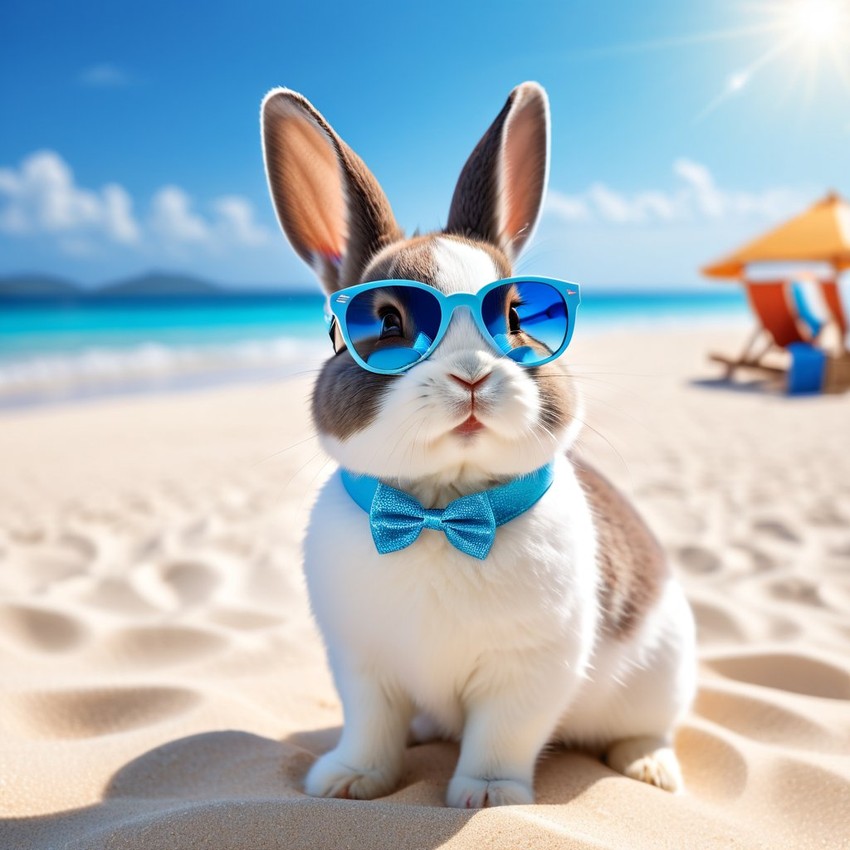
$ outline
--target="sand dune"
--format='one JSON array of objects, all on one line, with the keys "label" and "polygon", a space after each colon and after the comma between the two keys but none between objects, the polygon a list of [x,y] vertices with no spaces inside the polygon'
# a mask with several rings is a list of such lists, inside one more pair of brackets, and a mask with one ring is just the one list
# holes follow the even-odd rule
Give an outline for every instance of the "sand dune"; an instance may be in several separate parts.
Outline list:
[{"label": "sand dune", "polygon": [[309,380],[3,413],[0,422],[0,847],[46,850],[349,847],[806,848],[850,845],[850,397],[787,399],[749,388],[733,391],[712,385],[702,353],[725,342],[719,333],[667,331],[582,338],[569,354],[591,406],[581,448],[636,500],[676,563],[698,618],[701,659],[700,694],[676,741],[688,791],[678,797],[621,777],[587,755],[557,750],[540,761],[536,806],[466,812],[446,809],[442,801],[458,750],[450,743],[410,748],[403,783],[393,795],[374,802],[312,800],[301,792],[302,777],[316,755],[334,746],[342,716],[302,589],[298,545],[313,491],[331,467],[320,453],[305,411]]}]

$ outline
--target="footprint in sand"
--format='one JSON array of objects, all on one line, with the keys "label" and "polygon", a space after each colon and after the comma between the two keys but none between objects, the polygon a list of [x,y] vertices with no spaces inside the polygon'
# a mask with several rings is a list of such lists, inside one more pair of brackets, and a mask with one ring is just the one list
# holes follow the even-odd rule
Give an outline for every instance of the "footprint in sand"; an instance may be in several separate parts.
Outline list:
[{"label": "footprint in sand", "polygon": [[58,653],[74,650],[88,637],[88,631],[83,624],[71,616],[48,609],[24,605],[7,604],[0,606],[0,639],[17,649],[31,652]]},{"label": "footprint in sand", "polygon": [[91,538],[80,533],[65,533],[57,540],[58,544],[74,553],[81,559],[88,562],[92,562],[97,558],[99,550],[96,542]]},{"label": "footprint in sand", "polygon": [[833,664],[809,655],[776,652],[772,653],[739,654],[705,659],[706,665],[724,677],[747,683],[804,695],[839,700],[850,700],[850,673]]},{"label": "footprint in sand", "polygon": [[768,744],[778,744],[786,747],[811,749],[823,752],[833,752],[844,744],[845,738],[842,732],[835,732],[807,711],[797,710],[785,704],[780,705],[773,697],[763,699],[757,696],[732,692],[726,687],[717,688],[703,683],[694,704],[694,710],[697,715],[753,740]]},{"label": "footprint in sand", "polygon": [[790,524],[781,519],[775,518],[764,518],[753,523],[753,530],[758,533],[778,541],[795,544],[799,544],[802,540],[799,536],[790,526]]},{"label": "footprint in sand", "polygon": [[200,694],[189,689],[173,687],[124,687],[18,693],[7,694],[0,698],[0,711],[7,729],[23,737],[55,739],[84,738],[113,734],[162,722],[189,711],[201,702]]},{"label": "footprint in sand", "polygon": [[700,798],[718,801],[728,801],[740,795],[746,786],[748,771],[746,760],[733,743],[723,737],[723,730],[708,729],[687,722],[678,731],[676,737],[676,750],[680,759],[687,789],[692,794]]},{"label": "footprint in sand", "polygon": [[690,602],[697,626],[698,638],[700,645],[716,643],[739,644],[746,641],[746,634],[735,617],[727,611],[728,606],[706,600],[698,600],[691,598]]},{"label": "footprint in sand", "polygon": [[171,587],[183,605],[195,605],[203,603],[211,596],[220,583],[220,578],[213,568],[205,564],[186,561],[174,563],[167,566],[161,572],[162,580]]},{"label": "footprint in sand", "polygon": [[804,578],[796,577],[788,577],[776,581],[769,585],[770,592],[777,599],[796,602],[818,607],[824,607],[824,602],[817,584]]},{"label": "footprint in sand", "polygon": [[198,606],[204,603],[218,590],[221,583],[221,577],[215,568],[202,562],[177,560],[158,565],[149,565],[135,573],[131,578],[133,588],[137,594],[150,604],[161,610],[174,611]]},{"label": "footprint in sand", "polygon": [[826,527],[847,528],[850,523],[850,518],[847,511],[842,509],[831,502],[822,502],[813,506],[808,512],[807,517],[810,522],[816,525]]},{"label": "footprint in sand", "polygon": [[114,615],[122,615],[137,616],[151,614],[157,612],[158,608],[147,601],[124,579],[106,576],[98,580],[97,584],[86,593],[79,597],[80,601],[94,607],[103,609]]},{"label": "footprint in sand", "polygon": [[85,536],[74,534],[64,534],[55,539],[51,539],[45,534],[37,541],[29,541],[26,550],[18,552],[15,556],[23,568],[17,571],[20,577],[21,589],[26,591],[41,590],[66,580],[89,572],[98,554],[98,550],[95,544]]},{"label": "footprint in sand", "polygon": [[703,574],[715,572],[719,570],[721,566],[721,562],[717,555],[708,549],[698,546],[686,546],[678,549],[677,554],[677,561],[686,569],[692,573],[699,574]]},{"label": "footprint in sand", "polygon": [[122,669],[133,667],[144,670],[182,664],[208,656],[227,647],[226,637],[207,631],[188,627],[159,625],[154,627],[127,627],[109,636],[92,652],[108,666],[116,666]]},{"label": "footprint in sand", "polygon": [[258,630],[279,626],[284,621],[284,617],[247,609],[223,608],[209,614],[211,621],[229,628],[249,631]]}]

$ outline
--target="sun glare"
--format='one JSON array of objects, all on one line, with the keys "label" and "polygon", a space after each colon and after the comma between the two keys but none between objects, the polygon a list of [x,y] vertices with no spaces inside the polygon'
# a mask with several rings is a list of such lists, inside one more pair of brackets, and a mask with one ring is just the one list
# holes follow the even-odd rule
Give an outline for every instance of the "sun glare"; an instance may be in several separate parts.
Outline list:
[{"label": "sun glare", "polygon": [[727,77],[726,87],[698,113],[694,121],[700,121],[742,90],[751,88],[752,81],[767,67],[781,61],[788,68],[789,82],[792,87],[801,79],[804,83],[806,100],[813,98],[818,78],[828,79],[828,75],[837,78],[850,92],[850,0],[761,0],[750,5],[751,10],[764,17],[764,31],[773,35],[770,45],[748,65]]},{"label": "sun glare", "polygon": [[797,0],[788,9],[786,25],[793,34],[799,36],[813,47],[821,47],[845,37],[850,29],[850,6],[842,0]]}]

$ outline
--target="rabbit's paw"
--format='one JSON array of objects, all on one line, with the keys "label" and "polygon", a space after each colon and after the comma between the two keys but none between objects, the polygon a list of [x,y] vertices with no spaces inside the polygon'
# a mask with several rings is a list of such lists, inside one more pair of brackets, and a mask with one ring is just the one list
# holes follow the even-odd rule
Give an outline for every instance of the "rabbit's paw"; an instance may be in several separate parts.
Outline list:
[{"label": "rabbit's paw", "polygon": [[674,793],[682,791],[684,786],[681,772],[677,758],[673,749],[657,739],[649,738],[634,738],[618,742],[607,752],[607,761],[610,767],[626,776]]},{"label": "rabbit's paw", "polygon": [[335,750],[318,759],[309,771],[305,783],[305,791],[309,796],[370,800],[384,795],[392,791],[398,780],[398,771],[375,768],[360,768],[346,764],[338,758]]},{"label": "rabbit's paw", "polygon": [[457,808],[477,808],[510,805],[532,804],[534,800],[532,787],[520,781],[508,779],[487,779],[463,776],[454,776],[449,784],[447,802],[449,806]]}]

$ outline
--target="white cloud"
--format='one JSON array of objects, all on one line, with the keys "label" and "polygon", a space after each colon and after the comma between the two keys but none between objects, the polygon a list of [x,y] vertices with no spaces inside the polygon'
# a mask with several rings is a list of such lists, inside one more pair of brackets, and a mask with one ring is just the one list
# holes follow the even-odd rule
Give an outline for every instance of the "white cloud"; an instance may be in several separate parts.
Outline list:
[{"label": "white cloud", "polygon": [[598,183],[591,186],[586,195],[591,204],[605,220],[620,223],[642,219],[642,213],[638,205],[630,202],[626,197]]},{"label": "white cloud", "polygon": [[211,205],[214,215],[209,221],[193,211],[191,197],[178,186],[168,186],[159,190],[152,199],[150,222],[151,229],[172,246],[195,243],[204,244],[218,251],[228,245],[245,246],[257,246],[269,241],[270,231],[255,221],[253,208],[248,200],[239,196],[223,196],[214,200]]},{"label": "white cloud", "polygon": [[551,189],[547,191],[545,211],[561,219],[568,221],[585,221],[593,218],[587,201],[580,197],[567,195],[556,190]]},{"label": "white cloud", "polygon": [[150,222],[151,228],[167,242],[178,243],[206,242],[210,237],[210,230],[206,222],[191,210],[191,199],[183,190],[176,186],[166,186],[155,193],[152,200]]},{"label": "white cloud", "polygon": [[755,192],[727,190],[719,187],[709,169],[703,164],[680,157],[673,164],[672,170],[678,184],[671,190],[649,190],[633,193],[620,192],[602,183],[594,183],[583,192],[573,195],[551,190],[547,198],[546,210],[550,217],[568,222],[585,221],[598,221],[616,224],[636,224],[728,219],[736,217],[754,217],[773,220],[800,210],[810,199],[807,194],[795,189],[782,187]]},{"label": "white cloud", "polygon": [[225,236],[238,244],[249,246],[254,246],[267,243],[271,235],[269,230],[255,222],[253,208],[246,199],[236,196],[225,196],[218,199],[213,205],[219,219],[218,228]]},{"label": "white cloud", "polygon": [[271,241],[271,230],[256,221],[254,208],[247,199],[234,195],[221,196],[210,201],[208,216],[195,210],[193,199],[180,186],[168,185],[157,190],[151,198],[148,216],[143,224],[135,219],[133,199],[124,187],[112,182],[97,190],[78,186],[69,165],[54,151],[39,151],[25,158],[18,168],[0,168],[0,232],[17,237],[45,235],[55,237],[60,252],[77,256],[94,253],[105,245],[116,244],[143,250],[178,249],[183,253],[189,249],[220,256],[229,249],[262,245]]},{"label": "white cloud", "polygon": [[684,158],[674,161],[673,172],[684,181],[689,188],[694,203],[699,211],[711,218],[723,216],[725,207],[724,198],[715,185],[714,179],[706,166]]},{"label": "white cloud", "polygon": [[126,190],[118,184],[108,184],[103,188],[102,192],[106,213],[106,229],[110,236],[118,242],[129,243],[137,242],[140,237],[139,227],[132,215],[132,199]]},{"label": "white cloud", "polygon": [[110,63],[100,63],[84,69],[78,76],[78,82],[84,86],[96,88],[120,88],[132,85],[133,79],[127,72]]},{"label": "white cloud", "polygon": [[139,228],[133,217],[131,199],[123,188],[112,183],[99,190],[84,189],[76,185],[72,171],[59,155],[51,151],[38,151],[24,159],[19,169],[0,169],[0,203],[4,202],[0,208],[0,230],[12,234],[31,234],[41,232],[60,234],[85,232],[104,235],[111,241],[128,244],[138,242],[140,235]]}]

